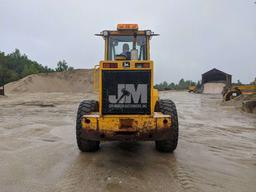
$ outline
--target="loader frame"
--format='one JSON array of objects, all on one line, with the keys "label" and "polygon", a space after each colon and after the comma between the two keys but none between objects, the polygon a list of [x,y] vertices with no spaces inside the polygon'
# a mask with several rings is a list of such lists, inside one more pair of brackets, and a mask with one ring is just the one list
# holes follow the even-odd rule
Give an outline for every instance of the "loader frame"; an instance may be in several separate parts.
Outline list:
[{"label": "loader frame", "polygon": [[[157,109],[159,98],[158,91],[153,87],[154,83],[154,64],[152,60],[150,60],[150,40],[152,37],[158,35],[148,30],[142,31],[132,29],[128,30],[106,31],[96,35],[104,38],[105,42],[104,60],[100,61],[99,65],[96,65],[94,69],[94,87],[98,94],[98,110],[90,112],[87,114],[83,115],[81,120],[82,130],[81,137],[85,140],[89,141],[90,140],[96,141],[103,140],[155,140],[166,140],[172,138],[172,118],[170,114],[164,114]],[[150,71],[150,113],[146,114],[103,114],[103,73],[106,71]],[[109,48],[109,37],[114,35],[122,36],[120,35],[129,36],[146,36],[146,60],[109,60],[108,56]],[[129,63],[129,67],[124,67],[124,63]],[[115,64],[115,67],[110,67]]]}]

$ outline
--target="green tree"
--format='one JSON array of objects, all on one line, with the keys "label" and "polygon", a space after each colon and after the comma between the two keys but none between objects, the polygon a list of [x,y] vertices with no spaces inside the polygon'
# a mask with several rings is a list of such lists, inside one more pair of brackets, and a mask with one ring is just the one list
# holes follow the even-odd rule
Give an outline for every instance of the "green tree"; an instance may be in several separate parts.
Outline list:
[{"label": "green tree", "polygon": [[175,90],[176,88],[175,82],[174,84],[173,82],[168,85],[168,90]]},{"label": "green tree", "polygon": [[164,90],[183,90],[187,89],[190,85],[196,85],[197,83],[190,80],[186,80],[186,82],[183,78],[178,82],[180,83],[176,84],[172,82],[169,85],[168,82],[164,81],[164,82],[157,84],[154,86],[155,88],[161,91]]},{"label": "green tree", "polygon": [[71,67],[70,68],[65,60],[61,60],[63,61],[59,61],[57,64],[57,66],[56,71],[59,72],[65,71],[72,70]]},{"label": "green tree", "polygon": [[182,78],[179,82],[177,88],[178,89],[186,89],[185,82],[186,81]]},{"label": "green tree", "polygon": [[19,79],[31,74],[53,72],[54,70],[44,66],[40,64],[35,61],[30,60],[27,55],[24,54],[22,55],[19,49],[15,49],[15,51],[11,53],[6,55],[4,52],[0,52],[0,86],[2,86],[2,85]]}]

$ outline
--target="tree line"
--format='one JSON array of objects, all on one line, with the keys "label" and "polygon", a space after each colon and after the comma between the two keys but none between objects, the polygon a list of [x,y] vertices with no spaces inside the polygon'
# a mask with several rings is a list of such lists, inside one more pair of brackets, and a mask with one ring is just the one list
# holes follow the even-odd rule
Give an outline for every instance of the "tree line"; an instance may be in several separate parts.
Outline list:
[{"label": "tree line", "polygon": [[15,49],[15,51],[9,54],[5,54],[5,53],[0,51],[0,87],[10,82],[15,81],[24,77],[31,74],[43,73],[47,73],[64,71],[73,70],[73,67],[68,66],[67,62],[64,60],[60,61],[57,63],[57,67],[54,69],[42,65],[35,61],[30,60],[26,54],[21,54],[20,50],[19,49]]},{"label": "tree line", "polygon": [[169,83],[165,81],[155,85],[154,87],[160,91],[167,90],[184,90],[188,88],[190,86],[195,86],[200,87],[201,85],[199,80],[197,83],[190,80],[185,80],[182,78],[177,84],[173,83],[174,82]]}]

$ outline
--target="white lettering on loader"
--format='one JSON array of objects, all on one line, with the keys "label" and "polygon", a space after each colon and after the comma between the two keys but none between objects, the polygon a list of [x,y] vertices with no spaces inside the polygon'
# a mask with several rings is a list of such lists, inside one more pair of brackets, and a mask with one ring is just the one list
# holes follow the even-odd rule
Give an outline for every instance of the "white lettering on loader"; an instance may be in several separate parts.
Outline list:
[{"label": "white lettering on loader", "polygon": [[147,84],[138,84],[137,89],[135,89],[135,85],[133,84],[118,84],[117,91],[117,95],[109,95],[109,102],[115,104],[120,103],[131,104],[133,100],[133,103],[138,104],[140,100],[142,104],[143,103],[147,103]]}]

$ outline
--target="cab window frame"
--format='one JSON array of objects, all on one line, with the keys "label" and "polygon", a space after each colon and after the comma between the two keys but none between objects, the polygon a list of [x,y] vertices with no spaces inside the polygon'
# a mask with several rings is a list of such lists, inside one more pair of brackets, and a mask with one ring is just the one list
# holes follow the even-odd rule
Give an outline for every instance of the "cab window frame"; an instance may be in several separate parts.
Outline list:
[{"label": "cab window frame", "polygon": [[[107,48],[107,54],[106,56],[107,60],[112,61],[116,60],[115,59],[113,53],[113,46],[111,46],[111,37],[115,37],[128,36],[128,37],[131,36],[132,38],[132,35],[124,34],[125,35],[117,34],[119,35],[114,34],[116,35],[109,35],[107,38],[107,42],[106,40],[107,44],[106,46]],[[148,48],[148,43],[147,36],[145,35],[137,35],[137,39],[139,37],[144,37],[145,45],[143,49],[142,48],[142,53],[143,55],[141,59],[141,61],[143,60],[147,60],[148,56],[148,52],[147,54]],[[140,54],[140,50],[138,50],[138,58]]]}]

